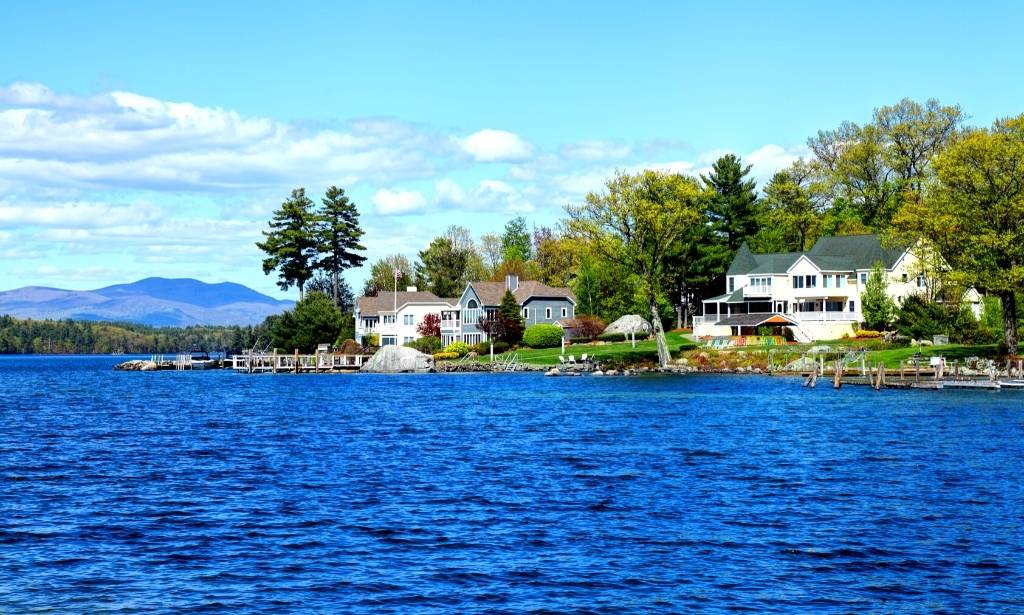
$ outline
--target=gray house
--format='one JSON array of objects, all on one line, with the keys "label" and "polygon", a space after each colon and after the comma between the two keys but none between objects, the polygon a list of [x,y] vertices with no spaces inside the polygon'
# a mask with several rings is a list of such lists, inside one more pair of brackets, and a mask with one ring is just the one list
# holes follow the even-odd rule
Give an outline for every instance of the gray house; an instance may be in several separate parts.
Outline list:
[{"label": "gray house", "polygon": [[482,317],[496,315],[506,290],[511,290],[519,305],[524,322],[527,327],[539,323],[557,324],[561,321],[575,317],[576,298],[570,289],[551,287],[536,281],[520,281],[516,275],[509,275],[504,282],[470,282],[459,298],[457,308],[441,311],[441,323],[442,343],[446,345],[454,341],[463,341],[469,344],[475,344],[486,340],[487,335],[477,327]]}]

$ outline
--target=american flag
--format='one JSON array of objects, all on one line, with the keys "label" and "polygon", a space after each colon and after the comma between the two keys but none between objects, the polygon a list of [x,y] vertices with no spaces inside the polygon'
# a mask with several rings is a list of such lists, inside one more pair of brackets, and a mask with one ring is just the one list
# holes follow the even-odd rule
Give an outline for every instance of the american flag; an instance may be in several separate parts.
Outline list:
[{"label": "american flag", "polygon": [[395,278],[399,278],[402,277],[402,271],[397,268],[394,269],[394,274]]}]

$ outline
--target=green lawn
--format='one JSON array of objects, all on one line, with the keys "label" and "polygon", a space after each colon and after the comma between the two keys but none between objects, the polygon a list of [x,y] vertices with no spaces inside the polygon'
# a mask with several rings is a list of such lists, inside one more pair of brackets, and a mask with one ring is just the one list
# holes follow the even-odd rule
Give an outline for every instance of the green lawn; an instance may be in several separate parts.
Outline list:
[{"label": "green lawn", "polygon": [[869,364],[874,365],[881,361],[889,368],[898,368],[901,360],[909,362],[913,355],[919,351],[927,365],[927,358],[933,356],[944,356],[949,363],[955,360],[962,360],[968,357],[977,357],[988,358],[994,356],[996,351],[996,344],[972,346],[953,344],[939,346],[911,347],[872,351],[868,353],[867,360]]},{"label": "green lawn", "polygon": [[[600,361],[642,361],[646,360],[657,362],[657,350],[655,341],[652,339],[637,343],[635,350],[629,342],[606,344],[578,344],[565,347],[565,356],[573,355],[578,362],[583,353]],[[558,365],[561,349],[556,347],[548,349],[519,349],[503,355],[496,355],[496,359],[505,359],[511,354],[518,354],[520,362],[539,365]],[[680,350],[694,348],[695,344],[678,333],[668,332],[666,336],[670,352],[674,354]],[[485,362],[489,361],[489,357],[484,356],[479,359]]]}]

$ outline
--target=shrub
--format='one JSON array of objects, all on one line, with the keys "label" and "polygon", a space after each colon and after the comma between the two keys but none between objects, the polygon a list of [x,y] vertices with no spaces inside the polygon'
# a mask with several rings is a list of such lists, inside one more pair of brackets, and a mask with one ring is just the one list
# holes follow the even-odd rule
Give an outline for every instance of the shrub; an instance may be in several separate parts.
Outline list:
[{"label": "shrub", "polygon": [[875,339],[883,337],[884,333],[879,331],[867,330],[858,330],[855,336],[856,339]]},{"label": "shrub", "polygon": [[364,343],[367,348],[380,348],[380,339],[378,334],[370,334],[364,337]]},{"label": "shrub", "polygon": [[469,345],[461,341],[454,341],[444,348],[444,353],[454,353],[458,357],[464,356],[470,352],[470,348]]},{"label": "shrub", "polygon": [[527,328],[524,334],[523,339],[524,344],[532,348],[550,348],[560,346],[563,335],[563,329],[557,325],[551,324],[536,324]]},{"label": "shrub", "polygon": [[410,347],[427,354],[432,354],[441,350],[441,341],[440,337],[427,336],[429,337],[422,337],[405,344],[405,346]]},{"label": "shrub", "polygon": [[[484,341],[474,346],[473,349],[478,355],[489,355],[491,348],[491,341]],[[508,350],[510,346],[505,342],[496,339],[493,343],[494,353],[499,354]]]},{"label": "shrub", "polygon": [[573,331],[573,340],[584,339],[592,339],[600,335],[606,327],[606,323],[596,316],[586,315],[580,315],[568,322],[567,327]]},{"label": "shrub", "polygon": [[338,346],[339,353],[351,355],[360,354],[362,349],[356,341],[351,339],[348,339]]},{"label": "shrub", "polygon": [[457,353],[453,352],[438,352],[433,354],[434,360],[450,360],[459,358],[461,356]]}]

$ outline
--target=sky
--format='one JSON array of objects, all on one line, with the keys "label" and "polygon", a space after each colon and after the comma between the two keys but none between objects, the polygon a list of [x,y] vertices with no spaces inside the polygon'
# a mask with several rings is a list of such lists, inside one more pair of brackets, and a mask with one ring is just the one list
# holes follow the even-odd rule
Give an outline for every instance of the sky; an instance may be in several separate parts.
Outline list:
[{"label": "sky", "polygon": [[[450,224],[466,226],[475,235],[499,233],[509,219],[520,214],[534,227],[557,225],[566,204],[580,201],[618,170],[664,169],[698,175],[724,152],[741,155],[760,184],[805,153],[807,137],[845,121],[868,122],[874,108],[908,98],[962,105],[974,126],[1024,112],[1024,46],[1019,44],[1024,4],[931,2],[633,2],[517,2],[512,6],[475,2],[181,2],[27,2],[7,4],[0,25],[0,290],[35,284],[83,290],[155,276],[239,282],[278,298],[295,298],[262,272],[258,241],[273,210],[298,186],[317,201],[329,184],[343,187],[359,207],[370,261],[391,253],[413,257]],[[345,276],[358,290],[366,274],[355,269]]]}]

